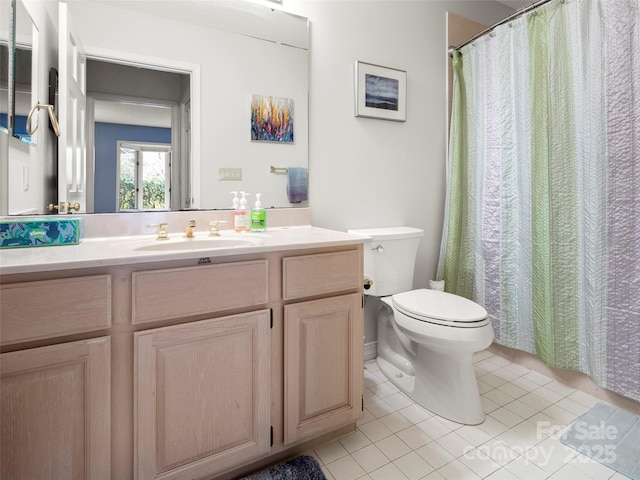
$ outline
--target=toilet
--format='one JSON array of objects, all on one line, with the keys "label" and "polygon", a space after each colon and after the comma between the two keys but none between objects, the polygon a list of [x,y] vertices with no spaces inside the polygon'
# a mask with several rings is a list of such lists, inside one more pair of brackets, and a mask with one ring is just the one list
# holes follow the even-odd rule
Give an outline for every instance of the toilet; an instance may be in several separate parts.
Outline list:
[{"label": "toilet", "polygon": [[347,232],[365,237],[364,252],[365,294],[379,298],[380,304],[377,316],[378,337],[376,362],[387,379],[418,404],[440,416],[458,423],[473,425],[484,422],[484,416],[473,365],[473,354],[490,346],[494,336],[494,331],[484,308],[470,300],[454,294],[427,289],[412,290],[415,259],[419,242],[424,232],[418,228],[402,227],[352,229]]}]

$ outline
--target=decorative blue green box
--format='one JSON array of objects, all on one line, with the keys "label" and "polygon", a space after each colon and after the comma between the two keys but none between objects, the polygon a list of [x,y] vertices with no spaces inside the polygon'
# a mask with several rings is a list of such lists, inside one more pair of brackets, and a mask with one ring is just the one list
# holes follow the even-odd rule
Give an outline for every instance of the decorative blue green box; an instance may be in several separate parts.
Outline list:
[{"label": "decorative blue green box", "polygon": [[41,218],[33,219],[16,219],[7,220],[6,218],[0,221],[0,249],[9,248],[20,248],[46,246],[67,245],[75,245],[80,243],[81,237],[81,219],[75,218],[57,218],[45,219]]}]

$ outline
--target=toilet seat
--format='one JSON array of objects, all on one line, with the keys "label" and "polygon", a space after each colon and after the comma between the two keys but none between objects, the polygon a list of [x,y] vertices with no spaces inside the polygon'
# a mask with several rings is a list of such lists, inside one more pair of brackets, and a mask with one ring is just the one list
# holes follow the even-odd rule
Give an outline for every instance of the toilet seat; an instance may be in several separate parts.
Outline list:
[{"label": "toilet seat", "polygon": [[451,327],[475,328],[487,325],[489,321],[486,310],[475,302],[460,296],[444,292],[426,289],[418,289],[393,295],[392,299],[393,305],[397,310],[418,321],[426,322]]}]

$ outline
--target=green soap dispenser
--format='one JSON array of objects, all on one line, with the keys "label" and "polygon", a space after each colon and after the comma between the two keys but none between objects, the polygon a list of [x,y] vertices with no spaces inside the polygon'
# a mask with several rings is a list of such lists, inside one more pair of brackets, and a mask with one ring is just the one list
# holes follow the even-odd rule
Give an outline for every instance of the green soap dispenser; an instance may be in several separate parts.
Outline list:
[{"label": "green soap dispenser", "polygon": [[262,207],[262,203],[260,199],[261,194],[256,194],[256,201],[254,207],[251,211],[251,232],[266,232],[266,209]]}]

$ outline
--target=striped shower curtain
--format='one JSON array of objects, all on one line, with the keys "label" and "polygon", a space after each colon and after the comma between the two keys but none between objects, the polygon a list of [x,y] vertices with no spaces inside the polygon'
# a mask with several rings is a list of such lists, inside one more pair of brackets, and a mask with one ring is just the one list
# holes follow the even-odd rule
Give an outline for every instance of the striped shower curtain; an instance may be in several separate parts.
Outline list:
[{"label": "striped shower curtain", "polygon": [[473,299],[485,307],[493,323],[497,343],[533,353],[549,365],[584,372],[602,386],[640,402],[640,0],[554,0],[454,53],[454,84],[446,214],[438,276],[445,279],[446,290]]}]

